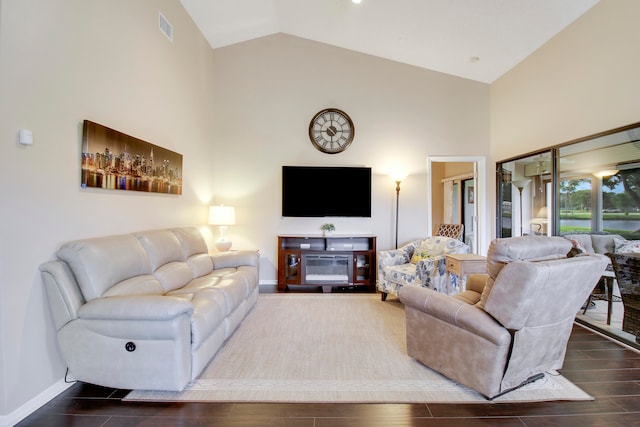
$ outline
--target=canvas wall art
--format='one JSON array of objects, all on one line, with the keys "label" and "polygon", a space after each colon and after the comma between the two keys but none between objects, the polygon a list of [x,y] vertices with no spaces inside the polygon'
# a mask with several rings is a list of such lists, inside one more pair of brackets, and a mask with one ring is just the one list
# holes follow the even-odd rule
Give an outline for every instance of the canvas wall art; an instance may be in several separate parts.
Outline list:
[{"label": "canvas wall art", "polygon": [[115,190],[127,190],[182,195],[182,155],[173,151],[169,150],[90,121],[86,119],[83,124],[82,163],[82,173],[81,184],[83,188],[91,187]]}]

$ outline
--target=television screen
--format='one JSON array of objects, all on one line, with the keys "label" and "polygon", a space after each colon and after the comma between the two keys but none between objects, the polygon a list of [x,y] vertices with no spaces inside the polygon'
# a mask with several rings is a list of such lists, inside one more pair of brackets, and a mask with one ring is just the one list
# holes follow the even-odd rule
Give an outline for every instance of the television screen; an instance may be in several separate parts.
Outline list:
[{"label": "television screen", "polygon": [[299,166],[282,166],[282,216],[289,217],[371,217],[371,168],[363,167],[321,167]]}]

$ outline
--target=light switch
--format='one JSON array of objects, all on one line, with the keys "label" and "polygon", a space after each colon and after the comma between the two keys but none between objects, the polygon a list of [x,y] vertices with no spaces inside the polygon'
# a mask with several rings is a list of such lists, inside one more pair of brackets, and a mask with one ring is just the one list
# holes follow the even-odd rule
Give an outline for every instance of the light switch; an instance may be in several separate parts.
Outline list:
[{"label": "light switch", "polygon": [[33,136],[31,131],[27,129],[20,129],[19,134],[19,143],[22,145],[32,145],[33,143]]}]

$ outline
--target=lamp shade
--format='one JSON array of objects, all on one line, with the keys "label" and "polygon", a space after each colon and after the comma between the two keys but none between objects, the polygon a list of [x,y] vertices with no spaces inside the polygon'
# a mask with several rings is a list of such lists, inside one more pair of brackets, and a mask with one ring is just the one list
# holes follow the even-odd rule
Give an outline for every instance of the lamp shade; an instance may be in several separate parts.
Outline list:
[{"label": "lamp shade", "polygon": [[609,177],[615,175],[620,171],[616,169],[607,169],[605,170],[601,170],[593,173],[593,175],[597,177],[603,179],[601,178]]},{"label": "lamp shade", "polygon": [[524,187],[526,187],[531,181],[531,179],[524,179],[520,180],[512,181],[512,184],[516,186],[521,192]]},{"label": "lamp shade", "polygon": [[209,225],[235,225],[235,208],[230,206],[218,205],[220,206],[209,206]]}]

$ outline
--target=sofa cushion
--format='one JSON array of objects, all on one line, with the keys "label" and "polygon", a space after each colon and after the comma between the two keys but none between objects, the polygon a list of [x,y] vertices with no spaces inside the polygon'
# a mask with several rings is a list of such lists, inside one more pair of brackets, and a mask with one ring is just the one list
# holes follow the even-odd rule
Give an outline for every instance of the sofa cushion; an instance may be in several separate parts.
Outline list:
[{"label": "sofa cushion", "polygon": [[133,295],[160,295],[164,293],[164,289],[156,278],[152,275],[141,275],[126,279],[116,284],[107,290],[102,296],[107,297]]},{"label": "sofa cushion", "polygon": [[211,257],[205,253],[200,254],[196,254],[188,257],[187,264],[190,268],[192,272],[192,277],[196,278],[207,275],[213,271],[213,263]]},{"label": "sofa cushion", "polygon": [[209,337],[215,329],[222,325],[227,314],[224,306],[224,300],[217,300],[210,296],[216,293],[206,292],[197,292],[193,297],[192,302],[194,310],[191,320],[191,343],[193,349],[197,349],[203,341]]},{"label": "sofa cushion", "polygon": [[151,263],[151,267],[153,271],[168,263],[178,261],[185,261],[180,242],[174,233],[168,230],[153,230],[135,234],[145,249]]},{"label": "sofa cushion", "polygon": [[100,297],[114,285],[132,277],[151,274],[152,272],[149,259],[142,245],[134,235],[130,234],[88,239],[69,242],[63,245],[57,252],[57,256],[71,267],[84,298],[88,301]]},{"label": "sofa cushion", "polygon": [[166,292],[180,288],[188,284],[193,278],[191,269],[189,267],[186,262],[170,262],[159,267],[153,274],[158,280]]},{"label": "sofa cushion", "polygon": [[191,256],[197,254],[208,253],[208,248],[206,243],[199,230],[194,227],[187,227],[183,228],[177,228],[172,230],[180,242],[183,253],[183,259],[186,259]]},{"label": "sofa cushion", "polygon": [[591,236],[593,247],[594,252],[600,254],[613,253],[615,248],[614,239],[622,239],[622,237],[618,235],[596,234],[592,234]]},{"label": "sofa cushion", "polygon": [[614,238],[614,245],[615,253],[640,253],[640,240],[628,240],[624,239]]}]

